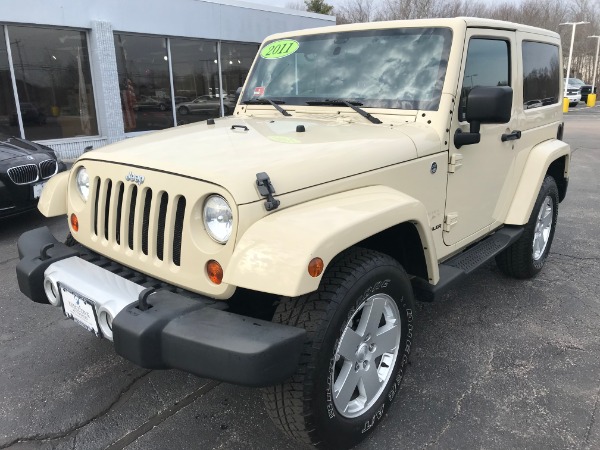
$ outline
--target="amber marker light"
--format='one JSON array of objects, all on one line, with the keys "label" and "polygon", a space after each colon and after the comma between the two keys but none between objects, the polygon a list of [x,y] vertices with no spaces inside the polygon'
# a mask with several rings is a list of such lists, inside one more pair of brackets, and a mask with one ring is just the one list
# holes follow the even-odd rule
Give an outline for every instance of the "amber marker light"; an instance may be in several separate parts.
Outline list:
[{"label": "amber marker light", "polygon": [[213,260],[209,260],[206,267],[208,276],[213,283],[218,285],[221,284],[223,277],[223,270],[221,266],[217,261]]},{"label": "amber marker light", "polygon": [[72,213],[70,217],[70,221],[72,229],[77,232],[79,228],[79,225],[77,216],[73,213]]},{"label": "amber marker light", "polygon": [[318,257],[312,259],[309,263],[308,268],[308,273],[313,277],[318,277],[323,271],[324,267],[324,263],[322,259]]}]

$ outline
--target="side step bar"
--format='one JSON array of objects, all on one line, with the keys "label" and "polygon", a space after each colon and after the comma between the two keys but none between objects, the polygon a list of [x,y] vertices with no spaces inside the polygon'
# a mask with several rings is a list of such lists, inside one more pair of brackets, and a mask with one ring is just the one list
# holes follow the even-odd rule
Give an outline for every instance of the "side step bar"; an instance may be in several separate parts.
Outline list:
[{"label": "side step bar", "polygon": [[416,297],[422,301],[433,301],[445,293],[448,289],[501,252],[515,242],[522,235],[524,227],[520,226],[505,226],[470,248],[439,265],[440,279],[438,283],[434,285],[430,284],[421,278],[414,278],[412,281],[413,289]]}]

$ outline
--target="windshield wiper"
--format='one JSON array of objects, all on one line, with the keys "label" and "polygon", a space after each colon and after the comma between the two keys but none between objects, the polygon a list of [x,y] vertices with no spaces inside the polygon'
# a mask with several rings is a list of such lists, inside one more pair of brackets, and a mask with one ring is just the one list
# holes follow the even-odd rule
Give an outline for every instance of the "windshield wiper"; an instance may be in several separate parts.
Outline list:
[{"label": "windshield wiper", "polygon": [[343,105],[348,107],[352,109],[367,119],[371,122],[375,124],[381,124],[382,121],[368,113],[358,106],[362,106],[362,103],[355,101],[348,100],[344,99],[324,99],[326,100],[313,101],[309,101],[305,103],[312,106],[336,106]]},{"label": "windshield wiper", "polygon": [[250,104],[270,104],[278,110],[276,111],[278,111],[285,116],[291,116],[291,114],[280,106],[278,105],[281,104],[285,104],[285,102],[277,100],[275,101],[263,97],[261,98],[257,98],[244,101],[243,103],[247,105]]}]

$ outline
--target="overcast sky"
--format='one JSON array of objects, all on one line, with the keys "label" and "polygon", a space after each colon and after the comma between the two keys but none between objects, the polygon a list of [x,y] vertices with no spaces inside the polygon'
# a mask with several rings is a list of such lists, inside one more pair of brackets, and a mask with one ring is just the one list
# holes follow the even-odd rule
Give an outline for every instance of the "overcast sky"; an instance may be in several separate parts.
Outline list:
[{"label": "overcast sky", "polygon": [[[295,3],[298,0],[245,0],[253,3],[257,3],[269,5],[273,6],[284,7],[291,2]],[[326,4],[327,3],[335,7],[346,3],[346,0],[326,0]],[[481,0],[484,3],[489,4],[498,3],[499,0]],[[522,0],[500,0],[501,1],[507,1],[513,3],[520,3]],[[382,0],[375,0],[374,3],[376,4]]]}]

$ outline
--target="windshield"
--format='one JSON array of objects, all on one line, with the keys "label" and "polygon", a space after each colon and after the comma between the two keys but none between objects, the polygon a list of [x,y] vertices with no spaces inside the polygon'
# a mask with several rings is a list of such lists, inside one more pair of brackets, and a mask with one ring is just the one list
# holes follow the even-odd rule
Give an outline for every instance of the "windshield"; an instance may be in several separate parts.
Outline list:
[{"label": "windshield", "polygon": [[405,28],[399,29],[367,30],[294,37],[266,43],[261,49],[254,67],[248,79],[242,102],[263,98],[272,99],[285,104],[304,105],[311,102],[342,99],[363,107],[433,110],[438,108],[444,80],[453,31],[446,28]]},{"label": "windshield", "polygon": [[570,85],[577,86],[581,86],[586,84],[581,80],[576,78],[569,78],[568,80],[568,84]]}]

